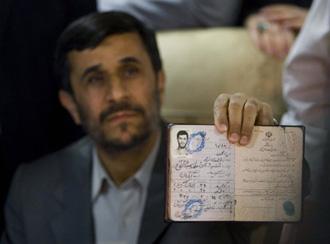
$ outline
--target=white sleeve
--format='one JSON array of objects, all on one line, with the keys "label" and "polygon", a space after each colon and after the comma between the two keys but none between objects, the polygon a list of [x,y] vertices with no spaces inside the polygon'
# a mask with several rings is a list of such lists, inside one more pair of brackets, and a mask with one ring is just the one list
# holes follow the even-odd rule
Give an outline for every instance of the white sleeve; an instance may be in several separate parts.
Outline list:
[{"label": "white sleeve", "polygon": [[201,27],[226,26],[235,24],[238,18],[241,2],[241,0],[163,0],[97,0],[97,7],[99,11],[116,10],[127,12],[133,15],[156,30],[186,28]]},{"label": "white sleeve", "polygon": [[305,156],[311,167],[313,178],[316,178],[323,170],[326,159],[326,153],[329,149],[330,127],[330,1],[326,0],[314,0],[306,21],[286,61],[283,76],[283,94],[288,106],[288,110],[282,119],[282,124],[300,124],[306,126],[305,149]]},{"label": "white sleeve", "polygon": [[[284,96],[288,104],[288,109],[291,117],[298,121],[302,121],[307,124],[329,129],[330,125],[328,116],[325,121],[324,115],[329,116],[330,106],[329,107],[330,69],[330,58],[329,54],[330,48],[330,1],[324,0],[316,0],[313,4],[304,26],[295,43],[286,61],[283,78]],[[287,113],[283,119],[286,119]]]}]

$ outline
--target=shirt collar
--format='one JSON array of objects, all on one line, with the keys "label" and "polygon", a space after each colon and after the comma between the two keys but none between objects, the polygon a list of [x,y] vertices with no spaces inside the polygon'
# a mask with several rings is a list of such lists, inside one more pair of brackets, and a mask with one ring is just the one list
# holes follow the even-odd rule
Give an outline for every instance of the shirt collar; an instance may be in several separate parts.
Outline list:
[{"label": "shirt collar", "polygon": [[[116,187],[112,180],[107,173],[104,168],[97,154],[96,149],[94,145],[92,152],[92,201],[95,201],[101,192],[107,187]],[[143,191],[147,189],[151,175],[152,170],[156,160],[156,158],[160,143],[160,136],[158,136],[157,140],[151,152],[143,163],[140,169],[131,177],[125,181],[122,185],[123,186],[130,182],[134,180],[141,186]]]}]

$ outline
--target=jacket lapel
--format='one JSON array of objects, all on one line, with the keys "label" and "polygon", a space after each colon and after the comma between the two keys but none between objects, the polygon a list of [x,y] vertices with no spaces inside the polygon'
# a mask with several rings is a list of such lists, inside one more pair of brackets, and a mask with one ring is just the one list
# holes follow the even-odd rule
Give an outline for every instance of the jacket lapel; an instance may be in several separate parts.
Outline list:
[{"label": "jacket lapel", "polygon": [[138,243],[142,244],[147,243],[154,243],[165,230],[169,223],[164,221],[165,205],[165,181],[166,159],[166,130],[164,125],[162,132],[162,137],[160,146],[156,161],[149,184],[148,191],[147,199],[142,219],[140,232],[139,239]]},{"label": "jacket lapel", "polygon": [[51,223],[52,229],[55,235],[56,243],[67,244],[76,243],[85,244],[94,242],[94,235],[92,219],[91,204],[91,147],[91,143],[86,143],[86,139],[77,145],[74,149],[60,157],[62,167],[61,170],[62,183],[55,188],[55,196],[58,201],[59,206],[59,213],[53,218]]}]

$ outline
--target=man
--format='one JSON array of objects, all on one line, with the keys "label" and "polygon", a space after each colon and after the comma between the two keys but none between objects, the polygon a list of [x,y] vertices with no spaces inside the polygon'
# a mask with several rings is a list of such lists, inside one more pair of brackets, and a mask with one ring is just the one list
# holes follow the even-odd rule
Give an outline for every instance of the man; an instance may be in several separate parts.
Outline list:
[{"label": "man", "polygon": [[[70,22],[86,14],[97,11],[101,12],[115,9],[134,14],[155,28],[160,29],[230,25],[235,22],[239,5],[234,0],[212,0],[208,1],[190,0],[144,0],[140,1],[132,0],[46,0],[30,0],[28,4],[21,0],[1,0],[0,5],[0,176],[2,180],[0,195],[0,207],[2,208],[11,179],[14,172],[20,163],[34,160],[44,155],[55,151],[69,144],[82,136],[81,131],[76,128],[60,104],[57,98],[57,78],[53,71],[53,57],[56,41],[63,30]],[[2,231],[3,223],[2,212],[0,212],[0,232]]]},{"label": "man", "polygon": [[110,10],[118,10],[130,13],[145,23],[148,23],[154,29],[160,30],[209,27],[222,26],[233,26],[237,24],[238,19],[241,6],[241,0],[210,0],[206,1],[192,0],[186,1],[188,0],[140,0],[142,1],[130,0],[123,1],[121,0],[97,0],[97,5],[99,9]]},{"label": "man", "polygon": [[187,153],[186,147],[188,140],[188,136],[189,138],[187,131],[181,130],[179,132],[178,130],[177,136],[177,140],[178,144],[177,153],[179,155],[186,155]]},{"label": "man", "polygon": [[[63,244],[106,243],[241,243],[248,242],[249,229],[239,224],[225,223],[164,223],[164,181],[166,154],[165,128],[160,117],[160,108],[162,101],[165,81],[154,33],[144,27],[140,22],[130,15],[119,12],[93,13],[72,23],[62,34],[58,42],[56,65],[61,72],[63,84],[59,96],[61,103],[68,111],[76,123],[83,126],[89,136],[56,153],[39,160],[33,164],[21,166],[15,176],[6,205],[6,230],[1,243],[59,243]],[[221,133],[228,133],[229,142],[246,145],[249,141],[254,124],[272,125],[272,112],[269,105],[241,94],[230,95],[222,93],[215,102],[215,125]]]}]

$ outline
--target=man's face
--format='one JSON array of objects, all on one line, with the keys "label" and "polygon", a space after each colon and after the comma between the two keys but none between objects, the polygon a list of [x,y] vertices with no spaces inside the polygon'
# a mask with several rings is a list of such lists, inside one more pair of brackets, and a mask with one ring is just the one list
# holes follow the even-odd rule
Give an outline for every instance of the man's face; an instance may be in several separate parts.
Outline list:
[{"label": "man's face", "polygon": [[73,95],[72,99],[67,99],[68,103],[61,98],[62,103],[69,111],[77,124],[82,124],[87,131],[96,142],[98,144],[108,149],[128,149],[142,142],[150,136],[158,128],[159,122],[160,105],[163,93],[164,81],[164,77],[162,72],[155,73],[148,55],[138,34],[134,33],[126,33],[106,37],[96,48],[69,52],[68,57],[70,72],[70,80],[73,91]]},{"label": "man's face", "polygon": [[188,138],[187,135],[179,135],[177,139],[178,141],[178,147],[181,149],[185,148],[185,147],[187,143]]}]

